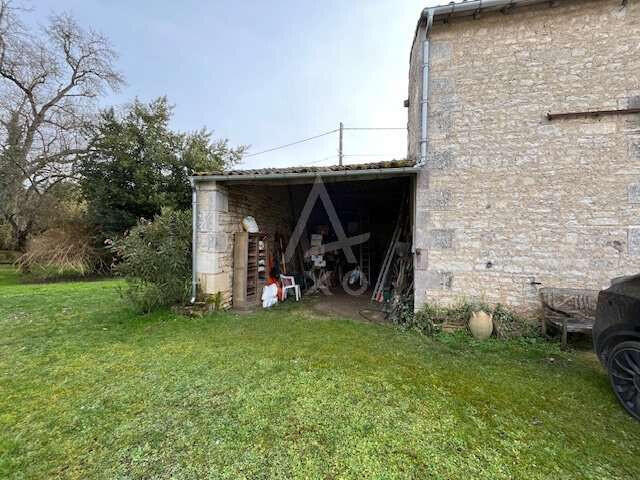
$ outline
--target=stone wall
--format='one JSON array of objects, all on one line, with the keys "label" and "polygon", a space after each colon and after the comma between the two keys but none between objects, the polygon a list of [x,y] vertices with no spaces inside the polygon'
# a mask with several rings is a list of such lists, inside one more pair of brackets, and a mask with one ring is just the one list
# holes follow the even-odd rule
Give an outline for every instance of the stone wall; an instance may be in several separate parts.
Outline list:
[{"label": "stone wall", "polygon": [[408,158],[419,162],[421,128],[420,127],[421,105],[422,63],[422,52],[424,36],[424,28],[418,32],[412,47],[410,57],[409,82],[408,103],[408,137],[407,141],[408,151]]},{"label": "stone wall", "polygon": [[243,185],[233,184],[226,185],[219,182],[198,182],[198,263],[197,268],[199,285],[204,293],[211,294],[222,292],[225,307],[231,306],[232,298],[233,264],[233,253],[234,233],[242,231],[242,219],[249,215],[254,217],[261,231],[268,234],[269,252],[273,252],[273,241],[275,232],[287,235],[291,232],[291,213],[288,193],[285,187]]},{"label": "stone wall", "polygon": [[[625,4],[618,0],[566,0],[527,8],[517,8],[507,14],[493,13],[435,24],[431,33],[428,159],[417,183],[416,246],[422,252],[416,258],[416,306],[428,301],[450,303],[462,298],[501,302],[530,311],[539,308],[538,287],[604,288],[612,277],[640,272],[640,114],[547,120],[545,113],[613,109],[640,106],[640,4],[632,1]],[[420,69],[414,65],[422,60],[414,54],[411,66],[409,120],[409,155],[418,152],[419,106]],[[421,31],[413,50],[420,51]]]}]

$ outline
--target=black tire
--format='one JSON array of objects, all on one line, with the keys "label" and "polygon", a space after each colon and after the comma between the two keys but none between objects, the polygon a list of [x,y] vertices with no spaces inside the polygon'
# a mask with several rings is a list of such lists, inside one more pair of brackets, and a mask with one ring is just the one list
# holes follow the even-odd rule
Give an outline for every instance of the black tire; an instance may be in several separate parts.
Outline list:
[{"label": "black tire", "polygon": [[626,341],[618,344],[612,349],[608,355],[608,361],[607,366],[613,390],[619,401],[628,413],[638,420],[640,420],[640,342],[636,341]]}]

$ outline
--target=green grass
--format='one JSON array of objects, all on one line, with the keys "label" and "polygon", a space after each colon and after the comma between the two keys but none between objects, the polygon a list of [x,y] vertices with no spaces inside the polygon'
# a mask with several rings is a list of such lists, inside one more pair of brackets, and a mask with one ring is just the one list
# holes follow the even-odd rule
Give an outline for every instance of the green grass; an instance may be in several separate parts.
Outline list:
[{"label": "green grass", "polygon": [[591,354],[560,352],[555,344],[493,341],[480,344],[459,335],[433,340],[386,326],[315,316],[298,304],[242,317],[229,313],[201,318],[183,318],[166,311],[144,316],[134,315],[118,298],[119,281],[29,285],[19,284],[16,274],[5,268],[0,274],[0,478],[362,478],[613,479],[636,478],[640,469],[640,425],[622,411],[610,390],[606,376]]}]

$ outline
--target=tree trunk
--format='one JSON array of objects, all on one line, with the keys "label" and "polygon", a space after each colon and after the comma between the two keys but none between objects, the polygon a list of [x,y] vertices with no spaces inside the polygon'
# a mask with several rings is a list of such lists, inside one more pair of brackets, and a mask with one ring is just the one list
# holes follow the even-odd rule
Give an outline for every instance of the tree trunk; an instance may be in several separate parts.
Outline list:
[{"label": "tree trunk", "polygon": [[18,251],[23,252],[26,250],[27,242],[32,226],[32,222],[28,222],[26,226],[22,227],[15,220],[12,216],[5,216],[6,221],[8,222],[11,228],[11,235],[12,243],[11,248]]},{"label": "tree trunk", "polygon": [[13,239],[14,243],[14,248],[18,251],[23,252],[26,250],[28,237],[30,232],[25,229],[19,229],[12,233],[14,233]]}]

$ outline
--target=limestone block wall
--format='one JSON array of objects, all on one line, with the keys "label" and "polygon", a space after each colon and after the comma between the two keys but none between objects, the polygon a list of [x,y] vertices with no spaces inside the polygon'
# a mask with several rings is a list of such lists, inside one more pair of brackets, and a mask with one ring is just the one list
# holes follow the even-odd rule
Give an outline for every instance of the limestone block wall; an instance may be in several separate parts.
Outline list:
[{"label": "limestone block wall", "polygon": [[417,161],[419,160],[420,146],[420,125],[421,105],[422,63],[422,51],[424,36],[424,27],[418,34],[412,46],[410,58],[408,102],[408,119],[407,128],[408,136],[407,140],[408,154],[407,158]]},{"label": "limestone block wall", "polygon": [[234,233],[242,231],[242,219],[249,215],[255,218],[261,231],[268,234],[269,251],[273,252],[275,233],[289,235],[291,231],[291,212],[288,193],[285,187],[226,184],[219,182],[202,181],[197,183],[198,210],[198,244],[197,253],[198,257],[197,268],[199,285],[204,293],[211,294],[222,292],[225,307],[231,306],[232,298],[233,264],[233,253]]},{"label": "limestone block wall", "polygon": [[[428,301],[451,303],[463,298],[505,303],[529,311],[539,308],[538,287],[600,288],[608,285],[611,277],[640,272],[640,114],[547,120],[545,113],[613,109],[640,106],[640,3],[615,0],[566,0],[515,10],[508,14],[494,13],[434,25],[431,33],[428,162],[418,177],[416,225],[416,306]],[[409,102],[409,154],[418,152],[419,102]],[[414,99],[420,85],[420,70],[413,67],[419,59],[412,59],[409,95]]]}]

